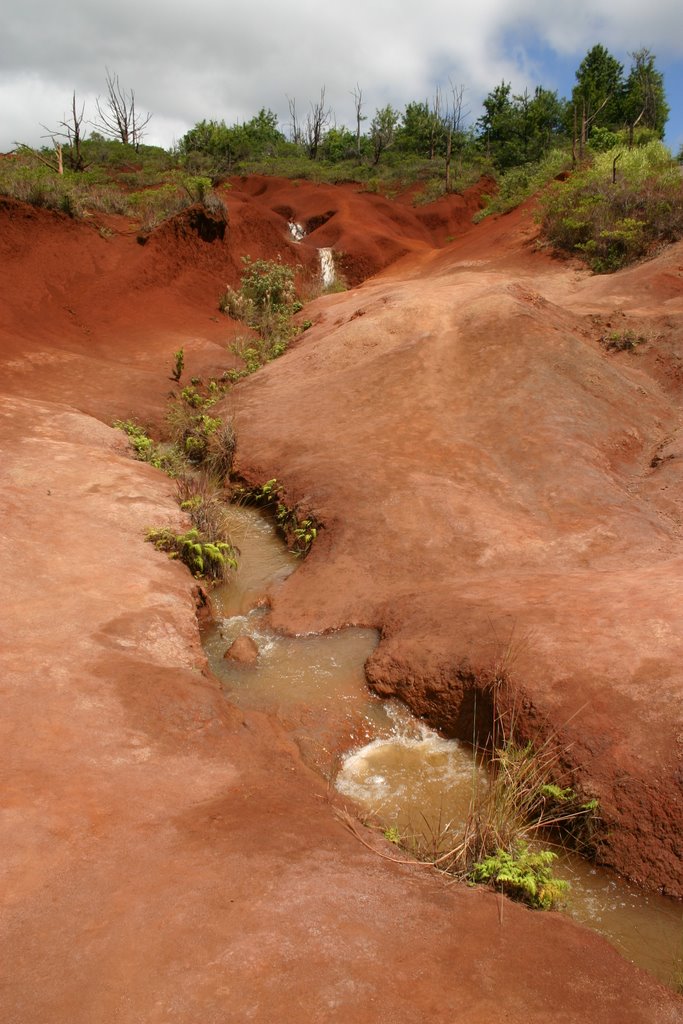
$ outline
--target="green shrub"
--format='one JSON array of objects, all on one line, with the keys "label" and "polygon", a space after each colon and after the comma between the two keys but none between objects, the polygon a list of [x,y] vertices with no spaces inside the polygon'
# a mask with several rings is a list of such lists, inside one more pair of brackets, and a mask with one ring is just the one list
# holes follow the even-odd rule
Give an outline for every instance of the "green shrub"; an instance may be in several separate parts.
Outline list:
[{"label": "green shrub", "polygon": [[253,260],[248,256],[242,258],[244,268],[239,292],[228,288],[220,300],[220,308],[233,318],[244,321],[248,326],[257,331],[262,338],[282,337],[292,332],[291,317],[302,308],[297,298],[294,281],[294,269],[279,260]]},{"label": "green shrub", "polygon": [[591,166],[552,186],[541,200],[541,222],[543,234],[558,248],[583,257],[596,273],[611,272],[651,253],[656,246],[683,237],[683,192],[679,170],[673,164],[666,148],[660,142],[652,142],[644,146],[630,150],[617,149],[597,154]]},{"label": "green shrub", "polygon": [[552,864],[557,855],[549,850],[531,851],[526,843],[517,843],[510,852],[498,849],[494,853],[472,867],[469,877],[472,882],[488,884],[514,899],[520,900],[535,908],[548,910],[557,906],[567,894],[569,887],[568,882],[554,878],[552,874]]},{"label": "green shrub", "polygon": [[228,376],[235,381],[254,372],[267,362],[282,355],[297,330],[291,318],[303,307],[296,293],[294,280],[295,270],[280,261],[253,260],[249,257],[243,257],[244,268],[240,290],[228,287],[219,300],[219,309],[232,318],[243,322],[255,332],[253,337],[246,339],[240,338],[232,344],[232,351],[242,359],[244,366],[242,370],[229,371]]},{"label": "green shrub", "polygon": [[177,558],[187,566],[195,577],[218,581],[226,578],[230,571],[237,569],[237,560],[232,545],[226,541],[212,541],[205,538],[198,529],[194,528],[183,534],[175,534],[170,528],[153,528],[148,531],[146,538],[159,550],[167,552],[171,558]]},{"label": "green shrub", "polygon": [[179,468],[178,454],[174,450],[164,451],[163,447],[152,440],[148,435],[143,427],[131,420],[123,421],[117,420],[112,424],[115,428],[120,429],[128,436],[136,458],[166,472],[171,476],[175,476]]},{"label": "green shrub", "polygon": [[180,381],[184,367],[184,349],[181,348],[174,353],[174,363],[173,365],[170,379],[175,382],[180,382]]},{"label": "green shrub", "polygon": [[231,425],[225,424],[221,418],[210,415],[209,411],[224,394],[230,384],[230,378],[227,374],[224,379],[211,379],[206,385],[198,378],[193,378],[170,403],[167,415],[167,419],[174,444],[186,459],[195,466],[204,465],[217,475],[227,476],[231,468],[235,444],[234,430]]},{"label": "green shrub", "polygon": [[622,332],[614,331],[600,338],[600,343],[607,351],[635,351],[638,345],[645,343],[647,339],[642,335],[638,335],[633,329],[628,329]]}]

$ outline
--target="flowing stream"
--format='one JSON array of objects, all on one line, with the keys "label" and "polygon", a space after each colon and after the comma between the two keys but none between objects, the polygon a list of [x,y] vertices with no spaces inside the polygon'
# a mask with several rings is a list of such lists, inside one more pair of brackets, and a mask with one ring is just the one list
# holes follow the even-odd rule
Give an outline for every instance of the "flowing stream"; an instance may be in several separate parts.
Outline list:
[{"label": "flowing stream", "polygon": [[[241,553],[239,568],[232,580],[215,590],[212,596],[217,621],[205,631],[204,644],[211,666],[231,702],[239,706],[275,714],[297,742],[307,762],[335,781],[335,786],[386,828],[396,828],[402,835],[420,833],[428,843],[446,824],[464,821],[474,789],[484,777],[469,748],[455,740],[446,740],[417,720],[398,702],[379,700],[366,686],[363,664],[379,640],[375,630],[350,628],[331,634],[290,638],[274,633],[268,625],[266,594],[275,590],[294,569],[298,560],[286,550],[270,521],[251,508],[230,507],[230,537]],[[683,908],[679,902],[643,892],[613,873],[596,867],[574,855],[562,854],[554,872],[572,883],[567,913],[604,935],[626,957],[669,984],[683,959]],[[260,649],[256,666],[245,666],[224,656],[234,639],[245,635],[252,638]]]}]

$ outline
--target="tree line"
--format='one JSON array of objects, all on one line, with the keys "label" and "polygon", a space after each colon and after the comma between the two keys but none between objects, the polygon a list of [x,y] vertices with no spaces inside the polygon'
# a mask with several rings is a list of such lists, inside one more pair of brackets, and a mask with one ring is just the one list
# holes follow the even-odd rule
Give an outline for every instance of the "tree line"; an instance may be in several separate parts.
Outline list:
[{"label": "tree line", "polygon": [[[381,165],[401,166],[406,160],[434,162],[447,191],[465,166],[484,161],[500,172],[537,163],[552,149],[571,147],[575,163],[582,160],[588,148],[601,152],[621,143],[631,146],[662,138],[669,112],[662,73],[657,69],[655,56],[645,47],[632,53],[629,71],[600,43],[589,50],[575,72],[575,85],[568,99],[543,86],[515,95],[509,82],[502,81],[484,97],[482,114],[472,123],[465,101],[467,89],[450,81],[427,99],[408,102],[401,111],[389,103],[371,112],[361,86],[353,88],[354,121],[350,127],[338,124],[323,87],[302,115],[295,98],[287,97],[289,122],[282,127],[274,111],[264,108],[249,120],[228,125],[224,120],[202,120],[187,131],[168,158],[179,160],[190,173],[217,177],[260,162],[292,158],[328,164],[353,164],[375,175]],[[84,171],[94,163],[108,162],[116,146],[139,153],[152,114],[138,111],[134,90],[122,86],[117,75],[106,69],[106,94],[96,101],[96,117],[89,121],[74,92],[69,111],[55,128],[44,127],[52,146],[32,153],[55,171]]]},{"label": "tree line", "polygon": [[448,87],[437,89],[430,99],[409,102],[401,112],[389,103],[369,114],[361,86],[354,88],[355,126],[338,125],[331,107],[327,104],[324,86],[303,117],[298,111],[296,100],[288,97],[289,123],[283,131],[274,112],[264,107],[250,120],[228,126],[223,120],[201,120],[180,139],[179,150],[182,157],[199,167],[209,165],[229,171],[245,161],[294,155],[335,163],[356,160],[376,166],[391,152],[397,158],[415,156],[429,161],[439,157],[446,162],[447,175],[468,156],[485,155],[499,171],[537,161],[553,147],[571,144],[575,159],[582,159],[587,147],[604,151],[624,140],[629,146],[663,136],[669,112],[662,73],[656,68],[656,58],[646,47],[632,53],[629,71],[600,43],[589,50],[576,71],[576,81],[570,98],[560,98],[556,92],[538,85],[532,93],[513,94],[509,81],[495,86],[483,100],[483,114],[472,124],[465,103],[466,87],[449,82]]}]

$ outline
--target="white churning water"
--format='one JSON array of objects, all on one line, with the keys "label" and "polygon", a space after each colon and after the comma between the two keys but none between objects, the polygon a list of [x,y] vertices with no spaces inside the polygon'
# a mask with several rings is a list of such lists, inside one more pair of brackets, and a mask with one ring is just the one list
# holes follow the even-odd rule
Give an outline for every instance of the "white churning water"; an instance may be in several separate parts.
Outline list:
[{"label": "white churning water", "polygon": [[288,228],[292,237],[295,242],[300,242],[305,237],[306,233],[303,226],[297,222],[288,222]]},{"label": "white churning water", "polygon": [[321,281],[323,288],[328,287],[335,283],[336,275],[332,248],[320,248],[318,250],[320,265]]}]

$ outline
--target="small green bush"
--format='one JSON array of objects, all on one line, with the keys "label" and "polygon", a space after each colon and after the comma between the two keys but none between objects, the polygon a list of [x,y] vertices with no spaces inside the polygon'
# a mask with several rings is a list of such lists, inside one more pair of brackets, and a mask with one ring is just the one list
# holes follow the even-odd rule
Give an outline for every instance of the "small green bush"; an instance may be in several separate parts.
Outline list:
[{"label": "small green bush", "polygon": [[186,565],[195,577],[218,581],[226,578],[230,571],[238,568],[234,549],[228,541],[212,541],[205,538],[198,529],[194,528],[183,534],[177,534],[168,528],[151,528],[145,539],[154,544],[157,549],[168,553],[169,557],[178,559]]},{"label": "small green bush", "polygon": [[549,182],[571,166],[571,157],[565,149],[553,149],[539,162],[512,168],[500,176],[495,194],[485,197],[486,205],[473,218],[476,224],[489,215],[508,212],[544,187]]},{"label": "small green bush", "polygon": [[195,466],[204,465],[217,475],[227,476],[231,468],[235,445],[235,437],[232,425],[224,423],[222,418],[210,415],[210,410],[225,393],[230,383],[230,375],[222,379],[211,379],[206,385],[198,378],[193,378],[170,403],[167,415],[167,420],[174,443],[185,458]]},{"label": "small green bush", "polygon": [[164,451],[162,446],[153,441],[142,426],[131,420],[122,421],[116,420],[113,424],[114,428],[121,429],[128,437],[136,458],[166,472],[171,476],[175,476],[180,466],[176,451]]},{"label": "small green bush", "polygon": [[638,335],[633,329],[628,329],[622,332],[614,331],[600,338],[600,343],[607,351],[627,351],[631,352],[635,351],[638,345],[645,343],[647,339],[642,335]]},{"label": "small green bush", "polygon": [[303,307],[297,295],[294,281],[295,269],[282,263],[279,257],[277,261],[253,260],[249,257],[243,257],[244,268],[240,290],[227,288],[219,300],[219,309],[232,318],[243,322],[255,332],[254,336],[246,339],[240,338],[232,344],[232,351],[242,359],[244,366],[242,370],[229,371],[228,375],[233,382],[256,371],[267,362],[282,355],[298,330],[291,319]]},{"label": "small green bush", "polygon": [[470,872],[469,877],[472,882],[488,884],[514,899],[520,900],[535,908],[548,910],[557,906],[567,894],[569,885],[566,881],[555,879],[552,874],[552,864],[557,855],[549,850],[531,851],[526,843],[519,843],[510,851],[498,849],[495,853],[474,865]]}]

